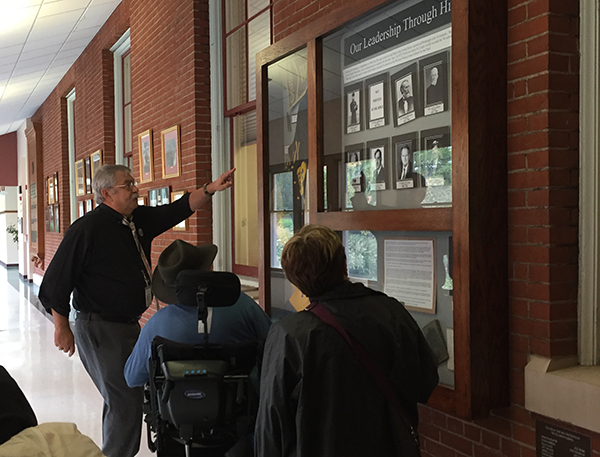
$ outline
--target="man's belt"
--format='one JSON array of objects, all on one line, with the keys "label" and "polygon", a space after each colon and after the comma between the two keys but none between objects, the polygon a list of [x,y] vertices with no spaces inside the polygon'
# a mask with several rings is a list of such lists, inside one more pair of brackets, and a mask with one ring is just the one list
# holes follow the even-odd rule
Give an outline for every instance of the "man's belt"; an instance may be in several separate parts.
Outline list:
[{"label": "man's belt", "polygon": [[129,324],[138,322],[141,316],[139,316],[132,318],[121,317],[103,316],[99,314],[82,311],[77,311],[77,319],[81,319],[89,321],[102,321],[118,323],[124,323]]}]

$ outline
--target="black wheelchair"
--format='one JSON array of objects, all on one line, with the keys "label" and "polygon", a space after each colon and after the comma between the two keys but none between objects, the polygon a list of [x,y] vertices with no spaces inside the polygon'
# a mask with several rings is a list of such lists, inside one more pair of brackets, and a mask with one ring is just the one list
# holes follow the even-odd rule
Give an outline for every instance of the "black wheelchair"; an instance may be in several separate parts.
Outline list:
[{"label": "black wheelchair", "polygon": [[148,447],[160,457],[190,456],[209,457],[232,457],[252,455],[251,441],[258,404],[258,390],[259,368],[262,355],[262,342],[253,342],[232,346],[210,345],[207,324],[208,307],[230,306],[236,302],[240,293],[240,282],[235,274],[223,272],[204,272],[184,270],[177,277],[177,295],[180,303],[197,307],[199,331],[205,333],[205,343],[201,345],[187,345],[156,337],[153,342],[150,363],[150,380],[145,389],[146,400],[144,406],[145,420],[148,431]]}]

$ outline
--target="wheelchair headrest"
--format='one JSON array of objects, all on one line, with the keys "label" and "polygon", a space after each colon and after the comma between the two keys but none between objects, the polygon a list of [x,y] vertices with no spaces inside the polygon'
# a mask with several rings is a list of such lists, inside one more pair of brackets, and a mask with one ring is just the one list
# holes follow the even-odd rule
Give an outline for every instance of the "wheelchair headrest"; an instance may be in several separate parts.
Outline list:
[{"label": "wheelchair headrest", "polygon": [[240,296],[241,288],[239,279],[235,274],[228,272],[200,271],[195,270],[183,270],[176,276],[175,286],[178,303],[188,306],[197,306],[196,295],[200,287],[205,287],[204,302],[207,307],[223,307],[230,306],[236,303]]}]

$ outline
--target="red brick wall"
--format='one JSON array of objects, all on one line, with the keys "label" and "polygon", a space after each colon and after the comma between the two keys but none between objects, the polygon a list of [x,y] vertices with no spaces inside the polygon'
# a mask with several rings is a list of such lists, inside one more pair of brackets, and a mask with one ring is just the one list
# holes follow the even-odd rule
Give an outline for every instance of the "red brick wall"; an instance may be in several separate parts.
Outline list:
[{"label": "red brick wall", "polygon": [[[112,15],[35,115],[34,120],[41,122],[43,133],[44,176],[59,172],[61,227],[60,233],[47,233],[45,246],[46,266],[51,260],[69,224],[68,183],[68,157],[65,96],[72,88],[76,88],[75,116],[76,160],[87,157],[98,149],[102,149],[104,163],[115,163],[114,92],[113,55],[109,50],[129,27],[131,35],[131,71],[134,148],[133,153],[133,174],[139,181],[139,160],[136,135],[147,129],[153,129],[154,163],[154,181],[140,185],[140,195],[147,195],[150,188],[170,186],[172,191],[194,189],[211,180],[210,72],[209,45],[208,3],[189,0],[170,2],[155,0],[124,0]],[[209,243],[212,239],[212,223],[211,208],[209,204],[190,218],[188,232],[168,232],[154,241],[152,258],[155,265],[159,253],[174,239],[181,238],[192,243]],[[161,140],[160,131],[179,124],[181,133],[182,173],[178,178],[162,179]]]},{"label": "red brick wall", "polygon": [[18,186],[17,159],[17,136],[16,131],[5,135],[0,135],[0,163],[2,163],[2,167],[0,167],[0,186]]}]

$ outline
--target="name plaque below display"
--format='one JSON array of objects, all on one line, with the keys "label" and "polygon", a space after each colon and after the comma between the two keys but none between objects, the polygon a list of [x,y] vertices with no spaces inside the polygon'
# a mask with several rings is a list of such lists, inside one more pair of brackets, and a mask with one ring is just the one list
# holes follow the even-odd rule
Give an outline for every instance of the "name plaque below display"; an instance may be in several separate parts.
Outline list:
[{"label": "name plaque below display", "polygon": [[589,437],[538,420],[536,423],[536,457],[591,457],[591,443]]}]

